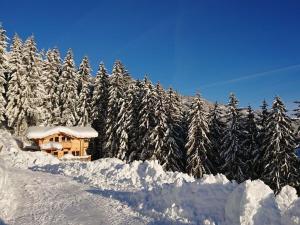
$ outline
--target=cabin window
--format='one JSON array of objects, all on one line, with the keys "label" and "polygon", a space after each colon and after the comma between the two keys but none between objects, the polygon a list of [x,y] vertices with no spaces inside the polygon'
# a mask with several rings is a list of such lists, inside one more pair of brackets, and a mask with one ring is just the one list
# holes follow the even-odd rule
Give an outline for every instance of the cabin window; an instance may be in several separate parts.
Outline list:
[{"label": "cabin window", "polygon": [[66,138],[64,137],[62,137],[62,141],[65,142]]},{"label": "cabin window", "polygon": [[55,142],[59,142],[59,137],[55,137]]},{"label": "cabin window", "polygon": [[72,151],[72,155],[75,156],[75,151]]},{"label": "cabin window", "polygon": [[53,138],[50,138],[50,141],[53,141]]},{"label": "cabin window", "polygon": [[68,142],[69,141],[72,139],[69,137],[66,138]]},{"label": "cabin window", "polygon": [[64,151],[64,155],[68,154],[68,151]]},{"label": "cabin window", "polygon": [[57,156],[58,154],[58,152],[54,152],[54,155]]},{"label": "cabin window", "polygon": [[88,143],[88,139],[84,139],[84,142],[87,143]]}]

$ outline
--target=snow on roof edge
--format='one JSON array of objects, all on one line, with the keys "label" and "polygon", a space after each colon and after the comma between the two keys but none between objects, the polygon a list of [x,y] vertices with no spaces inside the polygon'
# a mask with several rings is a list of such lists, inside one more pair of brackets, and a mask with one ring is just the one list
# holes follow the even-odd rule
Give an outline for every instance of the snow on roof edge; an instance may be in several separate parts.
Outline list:
[{"label": "snow on roof edge", "polygon": [[44,138],[51,135],[58,133],[65,133],[65,134],[79,138],[93,138],[98,136],[98,132],[91,127],[66,127],[64,126],[50,127],[34,126],[28,128],[26,136],[30,139],[35,139]]}]

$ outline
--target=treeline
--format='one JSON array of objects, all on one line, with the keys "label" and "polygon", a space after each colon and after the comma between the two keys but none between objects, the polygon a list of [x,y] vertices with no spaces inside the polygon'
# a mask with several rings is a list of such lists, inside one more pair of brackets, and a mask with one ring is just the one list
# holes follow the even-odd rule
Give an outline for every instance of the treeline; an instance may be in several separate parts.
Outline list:
[{"label": "treeline", "polygon": [[[153,85],[146,76],[142,81],[132,79],[130,75],[120,61],[115,62],[110,76],[102,62],[94,78],[92,77],[88,58],[84,57],[78,69],[75,65],[72,50],[68,51],[63,61],[57,48],[49,49],[46,53],[38,51],[34,38],[30,36],[24,43],[17,34],[13,38],[9,49],[5,30],[1,27],[0,32],[0,109],[1,126],[18,135],[23,135],[29,126],[85,126],[90,125],[98,131],[99,137],[94,140],[90,150],[94,160],[103,157],[115,157],[130,162],[134,160],[157,160],[166,170],[186,172],[198,178],[206,174],[223,173],[230,179],[242,182],[248,179],[261,179],[277,193],[286,184],[299,188],[300,175],[299,170],[299,161],[295,154],[296,142],[296,132],[293,128],[291,119],[288,115],[284,105],[280,98],[276,96],[270,110],[264,100],[260,113],[254,113],[249,105],[247,113],[242,112],[238,105],[238,101],[234,94],[230,95],[227,107],[216,105],[207,112],[199,93],[195,96],[191,104],[187,108],[178,93],[171,88],[165,91],[160,84]],[[300,118],[300,102],[295,112],[295,116]]]}]

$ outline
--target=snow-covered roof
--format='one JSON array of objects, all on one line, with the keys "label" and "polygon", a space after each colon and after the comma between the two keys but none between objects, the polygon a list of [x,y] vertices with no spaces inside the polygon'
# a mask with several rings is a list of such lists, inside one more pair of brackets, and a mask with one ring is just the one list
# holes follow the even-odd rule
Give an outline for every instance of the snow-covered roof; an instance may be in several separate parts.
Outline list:
[{"label": "snow-covered roof", "polygon": [[43,150],[52,149],[60,150],[63,149],[62,145],[60,143],[56,142],[49,142],[47,143],[43,144],[39,147]]},{"label": "snow-covered roof", "polygon": [[27,138],[31,139],[35,139],[44,138],[51,135],[59,133],[65,133],[65,134],[79,138],[93,138],[98,136],[98,133],[91,127],[67,127],[63,126],[49,127],[35,126],[33,127],[29,127],[27,133]]}]

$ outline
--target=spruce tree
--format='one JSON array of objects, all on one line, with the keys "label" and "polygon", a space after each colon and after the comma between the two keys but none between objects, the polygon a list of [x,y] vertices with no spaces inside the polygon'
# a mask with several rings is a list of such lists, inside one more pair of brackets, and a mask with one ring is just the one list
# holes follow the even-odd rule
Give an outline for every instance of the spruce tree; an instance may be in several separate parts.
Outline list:
[{"label": "spruce tree", "polygon": [[59,122],[60,114],[60,102],[59,100],[60,96],[58,88],[61,68],[59,51],[56,49],[53,50],[48,50],[46,54],[46,58],[44,61],[43,66],[43,75],[45,78],[45,90],[47,95],[47,99],[44,106],[47,111],[49,116],[48,117],[46,121],[47,126],[60,125],[60,120]]},{"label": "spruce tree", "polygon": [[100,63],[96,76],[94,80],[93,88],[93,92],[91,102],[91,117],[92,127],[99,133],[98,137],[94,139],[93,144],[93,148],[92,155],[93,159],[97,159],[103,156],[103,148],[105,137],[105,132],[106,132],[105,128],[107,116],[109,92],[109,79],[108,74],[103,63]]},{"label": "spruce tree", "polygon": [[180,127],[182,130],[183,147],[180,149],[182,149],[183,157],[183,163],[184,167],[183,171],[186,172],[187,164],[186,166],[187,160],[187,156],[185,146],[187,142],[188,138],[188,133],[189,121],[189,109],[183,107],[182,110],[182,118],[180,122]]},{"label": "spruce tree", "polygon": [[263,143],[264,153],[264,168],[262,176],[262,180],[272,188],[276,194],[280,192],[281,188],[286,185],[297,187],[299,186],[299,178],[298,169],[299,163],[296,155],[294,150],[296,145],[292,127],[292,123],[291,120],[286,113],[287,113],[285,106],[279,97],[276,97],[273,103],[271,111],[268,117],[267,122],[266,132]]},{"label": "spruce tree", "polygon": [[73,55],[71,49],[69,49],[63,63],[61,76],[60,76],[59,80],[59,84],[58,88],[60,92],[61,117],[61,121],[60,124],[64,126],[75,126],[78,119],[77,100],[78,102],[77,87],[78,83],[77,82],[77,76],[75,64],[73,57]]},{"label": "spruce tree", "polygon": [[127,91],[125,99],[123,101],[121,109],[118,116],[118,122],[120,125],[119,130],[117,131],[120,138],[120,145],[118,154],[118,158],[131,162],[139,159],[138,153],[139,153],[138,149],[139,127],[138,118],[141,104],[142,86],[141,82],[138,80],[132,84]]},{"label": "spruce tree", "polygon": [[77,125],[81,126],[85,126],[89,124],[90,124],[91,118],[90,120],[91,109],[90,111],[91,97],[90,83],[91,79],[91,71],[88,59],[87,57],[84,57],[80,65],[78,73],[79,77],[78,89],[79,91],[78,95],[79,97],[77,106],[78,112],[78,121]]},{"label": "spruce tree", "polygon": [[243,129],[244,135],[243,134],[244,139],[242,143],[242,147],[244,155],[244,161],[246,165],[245,168],[244,173],[247,179],[257,179],[258,175],[255,168],[256,168],[256,164],[257,160],[255,159],[259,158],[259,148],[257,139],[258,135],[258,128],[253,110],[252,110],[251,106],[248,106],[247,113],[247,117],[246,117]]},{"label": "spruce tree", "polygon": [[201,178],[205,174],[211,173],[212,165],[207,156],[209,151],[211,150],[211,145],[210,141],[208,137],[208,132],[209,132],[207,119],[205,111],[204,112],[203,102],[198,93],[192,103],[190,108],[189,119],[189,125],[187,142],[186,146],[187,156],[187,172],[191,175],[195,176],[197,178]]},{"label": "spruce tree", "polygon": [[225,129],[225,135],[223,136],[221,148],[221,156],[224,163],[222,167],[223,172],[229,179],[233,179],[239,182],[243,182],[246,178],[244,172],[246,169],[244,154],[241,147],[243,134],[241,127],[241,114],[238,108],[238,101],[234,94],[230,94],[227,113],[226,112],[225,118],[227,127]]},{"label": "spruce tree", "polygon": [[22,109],[19,113],[20,120],[17,129],[19,134],[23,134],[29,126],[35,126],[40,124],[43,120],[44,116],[43,103],[46,98],[43,81],[42,83],[41,79],[42,75],[41,60],[40,56],[37,50],[36,44],[32,35],[25,41],[23,48],[23,55],[22,60],[24,75],[21,84],[21,97],[20,102],[22,105]]},{"label": "spruce tree", "polygon": [[20,38],[16,34],[13,38],[12,44],[10,48],[9,71],[9,78],[7,94],[6,116],[8,120],[8,127],[12,129],[15,134],[19,134],[19,128],[23,119],[22,117],[23,113],[23,105],[22,100],[23,92],[21,86],[24,81],[24,70],[22,60],[23,44]]},{"label": "spruce tree", "polygon": [[183,172],[185,170],[185,166],[184,159],[185,161],[184,148],[185,143],[184,140],[184,131],[182,127],[181,128],[181,123],[183,119],[182,104],[180,99],[177,93],[170,87],[166,94],[165,99],[165,103],[164,101],[165,106],[167,121],[167,126],[168,128],[165,137],[166,146],[166,150],[164,154],[166,159],[163,165],[166,170],[175,171],[179,171]]},{"label": "spruce tree", "polygon": [[131,162],[134,160],[139,160],[139,152],[140,154],[139,147],[140,134],[139,131],[139,114],[141,109],[141,105],[143,94],[143,85],[141,81],[137,80],[136,82],[135,80],[132,90],[132,98],[130,98],[131,102],[131,113],[132,123],[131,128],[129,132],[129,148],[127,156],[127,161]]},{"label": "spruce tree", "polygon": [[0,127],[2,127],[5,121],[5,110],[6,104],[5,93],[6,79],[6,75],[8,71],[8,65],[7,46],[7,41],[8,39],[6,35],[6,31],[3,28],[1,24],[0,25]]},{"label": "spruce tree", "polygon": [[266,100],[263,100],[260,113],[258,115],[258,123],[257,121],[258,127],[258,134],[257,138],[258,148],[256,153],[255,151],[255,155],[253,159],[254,170],[257,175],[257,178],[261,178],[262,172],[263,174],[264,164],[265,163],[263,160],[264,153],[263,142],[265,138],[267,127],[267,120],[269,116],[268,104],[267,104]]},{"label": "spruce tree", "polygon": [[142,160],[147,160],[151,158],[153,154],[153,149],[154,149],[150,140],[151,140],[150,136],[156,124],[155,113],[155,106],[157,101],[154,88],[151,82],[145,76],[145,78],[142,84],[143,86],[143,91],[140,110],[138,120],[139,118],[139,136],[138,140],[139,146],[139,150],[138,157]]},{"label": "spruce tree", "polygon": [[222,112],[218,103],[216,102],[213,107],[210,111],[209,116],[209,138],[211,142],[211,150],[208,155],[208,157],[210,160],[212,164],[215,169],[214,173],[221,173],[221,167],[224,163],[221,156],[221,152],[222,140],[224,135],[224,131],[226,126],[223,120],[222,119]]},{"label": "spruce tree", "polygon": [[109,96],[108,107],[106,126],[106,142],[104,148],[104,155],[107,157],[116,157],[118,153],[119,142],[119,138],[117,135],[117,131],[121,124],[118,123],[118,115],[120,111],[125,97],[125,93],[127,85],[126,81],[128,73],[123,66],[120,61],[116,61],[113,68],[112,74],[110,78]]},{"label": "spruce tree", "polygon": [[[163,89],[160,84],[157,84],[154,92],[156,101],[154,107],[155,121],[155,125],[151,131],[149,138],[150,144],[153,148],[152,152],[151,159],[158,160],[159,163],[164,166],[167,162],[167,153],[168,149],[167,140],[164,138],[167,138],[168,134],[167,135],[168,129],[167,118],[165,105],[164,104],[165,93]],[[174,140],[174,139],[172,141],[176,142]]]},{"label": "spruce tree", "polygon": [[118,149],[116,157],[122,160],[124,160],[128,161],[131,153],[133,152],[132,147],[133,142],[131,141],[133,137],[134,133],[133,129],[135,128],[134,126],[134,122],[136,119],[133,114],[134,110],[134,89],[135,91],[134,84],[130,86],[128,90],[127,90],[122,102],[121,108],[118,114],[117,120],[118,128],[116,132],[116,136],[118,137],[119,144],[118,142]]},{"label": "spruce tree", "polygon": [[54,82],[55,88],[54,96],[52,99],[52,107],[53,105],[52,113],[53,125],[61,125],[60,122],[60,117],[62,109],[61,101],[60,96],[61,98],[59,87],[59,79],[61,75],[62,71],[62,61],[61,59],[59,50],[56,48],[55,47],[52,51],[52,62],[53,66],[55,69],[53,72],[53,77],[55,77],[56,83],[56,85]]}]

